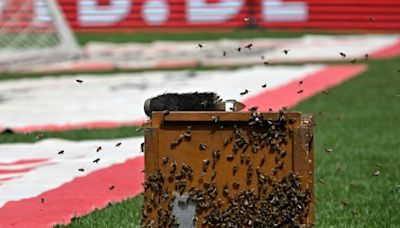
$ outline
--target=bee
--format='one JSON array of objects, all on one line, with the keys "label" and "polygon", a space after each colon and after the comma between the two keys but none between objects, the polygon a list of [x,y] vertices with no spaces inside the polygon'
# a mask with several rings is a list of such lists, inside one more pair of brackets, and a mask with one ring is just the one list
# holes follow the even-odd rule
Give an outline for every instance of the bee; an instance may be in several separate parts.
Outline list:
[{"label": "bee", "polygon": [[212,179],[213,181],[216,176],[216,172],[214,169],[211,174],[211,181]]},{"label": "bee", "polygon": [[220,156],[220,151],[216,149],[214,150],[213,151],[213,155],[212,155],[214,159],[214,160],[218,160]]},{"label": "bee", "polygon": [[111,191],[116,187],[113,185],[111,185],[109,188],[110,192]]},{"label": "bee", "polygon": [[38,140],[44,137],[44,134],[38,134],[35,138]]},{"label": "bee", "polygon": [[64,154],[64,150],[61,150],[57,153],[60,155]]},{"label": "bee", "polygon": [[369,56],[370,55],[366,54],[364,55],[366,62],[368,60]]},{"label": "bee", "polygon": [[329,148],[325,148],[325,152],[329,153],[333,151],[333,149]]},{"label": "bee", "polygon": [[200,146],[200,150],[204,150],[203,151],[207,149],[207,144],[203,143],[200,143],[199,148]]},{"label": "bee", "polygon": [[286,49],[285,49],[281,52],[284,53],[286,56],[288,54],[290,50]]},{"label": "bee", "polygon": [[207,106],[208,102],[207,100],[204,100],[199,103],[203,106]]},{"label": "bee", "polygon": [[203,160],[203,171],[204,173],[207,172],[207,169],[210,162],[209,160]]},{"label": "bee", "polygon": [[322,93],[327,94],[329,94],[329,91],[327,90],[322,90]]},{"label": "bee", "polygon": [[42,204],[46,201],[45,200],[44,198],[41,198],[41,202]]},{"label": "bee", "polygon": [[237,173],[238,169],[238,167],[237,166],[233,166],[232,171],[233,175],[235,175]]},{"label": "bee", "polygon": [[357,59],[358,58],[355,58],[349,62],[353,63],[352,64],[356,63]]},{"label": "bee", "polygon": [[346,54],[342,52],[339,52],[339,53],[344,59],[346,56]]},{"label": "bee", "polygon": [[262,88],[266,88],[267,86],[267,84],[263,84],[262,87]]},{"label": "bee", "polygon": [[238,47],[236,50],[239,52],[241,52],[241,47]]},{"label": "bee", "polygon": [[203,43],[198,43],[198,48],[201,48],[199,49],[203,48]]},{"label": "bee", "polygon": [[265,65],[269,65],[269,62],[268,61],[264,61],[263,64]]},{"label": "bee", "polygon": [[143,126],[138,127],[140,128],[136,128],[136,132],[139,132],[143,130]]},{"label": "bee", "polygon": [[223,55],[222,53],[223,57],[226,57],[226,53],[227,55],[226,51],[223,51]]},{"label": "bee", "polygon": [[100,160],[100,158],[96,158],[98,159],[93,160],[93,163],[99,164],[98,163]]},{"label": "bee", "polygon": [[83,82],[83,80],[77,79],[76,78],[76,82],[80,84],[84,83]]},{"label": "bee", "polygon": [[298,89],[297,94],[300,94],[304,92],[302,88],[301,90],[299,90]]},{"label": "bee", "polygon": [[212,120],[216,123],[218,123],[219,119],[219,117],[217,116],[212,116]]},{"label": "bee", "polygon": [[248,94],[249,92],[246,88],[245,91],[241,92],[240,93],[241,96]]},{"label": "bee", "polygon": [[374,176],[379,176],[380,175],[380,171],[378,170],[374,172],[373,175]]},{"label": "bee", "polygon": [[175,160],[174,160],[170,166],[170,172],[171,174],[175,173],[177,164]]},{"label": "bee", "polygon": [[169,159],[169,158],[170,157],[166,156],[162,158],[162,162],[164,166],[165,165],[168,163]]},{"label": "bee", "polygon": [[319,181],[321,184],[325,185],[326,183],[324,180],[320,178]]},{"label": "bee", "polygon": [[163,112],[163,116],[165,116],[169,114],[171,112],[168,110],[164,110]]},{"label": "bee", "polygon": [[227,138],[225,138],[223,143],[224,147],[228,145],[229,141]]},{"label": "bee", "polygon": [[119,142],[114,146],[118,147],[123,143]]},{"label": "bee", "polygon": [[79,168],[78,171],[83,172],[85,171],[84,168]]},{"label": "bee", "polygon": [[96,152],[98,152],[102,150],[102,148],[103,147],[99,146],[96,148]]},{"label": "bee", "polygon": [[247,45],[244,47],[250,50],[252,49],[250,48],[254,45],[251,43]]},{"label": "bee", "polygon": [[233,155],[227,155],[226,157],[228,161],[233,161],[234,157]]},{"label": "bee", "polygon": [[140,147],[141,149],[141,153],[144,153],[145,149],[145,144],[146,143],[142,142]]},{"label": "bee", "polygon": [[266,160],[266,156],[264,155],[263,155],[260,161],[260,166],[263,166]]}]

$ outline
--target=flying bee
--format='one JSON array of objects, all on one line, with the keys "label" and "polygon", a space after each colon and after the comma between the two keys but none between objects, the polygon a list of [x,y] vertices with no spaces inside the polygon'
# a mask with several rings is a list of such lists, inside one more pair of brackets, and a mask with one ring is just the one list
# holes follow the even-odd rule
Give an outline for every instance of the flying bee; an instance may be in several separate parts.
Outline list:
[{"label": "flying bee", "polygon": [[118,147],[122,145],[121,144],[123,143],[119,142],[114,146]]},{"label": "flying bee", "polygon": [[290,50],[286,49],[285,49],[281,52],[284,53],[286,56],[288,54]]},{"label": "flying bee", "polygon": [[339,52],[339,53],[344,59],[346,56],[346,54],[342,52]]},{"label": "flying bee", "polygon": [[41,202],[42,204],[46,201],[45,200],[44,198],[41,198]]},{"label": "flying bee", "polygon": [[327,94],[329,94],[329,91],[327,90],[322,90],[322,93]]},{"label": "flying bee", "polygon": [[98,163],[100,160],[100,158],[96,158],[98,159],[93,160],[93,163],[99,164]]},{"label": "flying bee", "polygon": [[76,82],[79,82],[77,83],[82,84],[83,82],[83,80],[77,79],[76,78]]},{"label": "flying bee", "polygon": [[250,50],[252,49],[250,48],[254,45],[251,43],[247,45],[244,47]]},{"label": "flying bee", "polygon": [[241,52],[241,47],[238,47],[236,50],[239,52]]},{"label": "flying bee", "polygon": [[233,161],[234,157],[233,155],[227,155],[226,158],[228,161]]},{"label": "flying bee", "polygon": [[368,61],[369,56],[370,55],[366,54],[364,56],[366,61],[367,59]]},{"label": "flying bee", "polygon": [[325,148],[325,152],[329,153],[333,151],[333,149],[331,148]]},{"label": "flying bee", "polygon": [[198,46],[197,47],[201,49],[202,47],[203,49],[203,43],[198,43]]},{"label": "flying bee", "polygon": [[269,62],[268,61],[264,61],[263,64],[265,65],[269,65]]},{"label": "flying bee", "polygon": [[245,91],[241,92],[240,93],[241,96],[248,94],[249,92],[246,88]]},{"label": "flying bee", "polygon": [[111,191],[116,187],[113,185],[111,185],[109,188],[110,192]]},{"label": "flying bee", "polygon": [[96,152],[100,152],[102,150],[102,146],[98,146],[96,149]]},{"label": "flying bee", "polygon": [[319,178],[319,182],[324,185],[327,183],[323,180],[324,179]]},{"label": "flying bee", "polygon": [[35,138],[38,140],[44,137],[44,134],[38,134]]},{"label": "flying bee", "polygon": [[302,88],[301,90],[299,90],[298,89],[297,94],[300,94],[304,92]]},{"label": "flying bee", "polygon": [[141,151],[141,153],[144,153],[145,149],[145,144],[146,143],[142,142],[140,147]]},{"label": "flying bee", "polygon": [[79,168],[78,171],[83,172],[85,171],[84,168]]},{"label": "flying bee", "polygon": [[222,53],[223,57],[226,57],[226,53],[227,55],[226,51],[223,51],[223,55]]},{"label": "flying bee", "polygon": [[60,155],[64,154],[64,150],[61,150],[57,153]]},{"label": "flying bee", "polygon": [[267,84],[263,84],[262,87],[262,88],[266,88],[267,86]]}]

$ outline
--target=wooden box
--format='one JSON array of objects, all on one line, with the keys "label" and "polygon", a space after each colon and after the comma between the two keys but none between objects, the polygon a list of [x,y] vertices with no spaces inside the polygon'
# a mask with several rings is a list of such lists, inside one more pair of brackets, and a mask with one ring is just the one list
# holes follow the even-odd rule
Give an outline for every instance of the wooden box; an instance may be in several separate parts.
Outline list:
[{"label": "wooden box", "polygon": [[173,226],[188,227],[258,227],[296,225],[312,226],[314,222],[313,210],[314,201],[313,186],[314,180],[313,165],[313,118],[297,112],[261,113],[254,110],[250,112],[153,112],[152,118],[145,126],[145,176],[146,174],[142,225],[148,227],[169,227]]}]

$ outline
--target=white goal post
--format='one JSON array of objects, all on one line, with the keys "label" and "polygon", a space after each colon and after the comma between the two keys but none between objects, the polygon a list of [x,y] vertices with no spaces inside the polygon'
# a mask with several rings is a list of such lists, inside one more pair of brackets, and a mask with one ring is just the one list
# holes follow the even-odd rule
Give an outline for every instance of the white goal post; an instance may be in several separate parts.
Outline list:
[{"label": "white goal post", "polygon": [[66,21],[58,5],[57,0],[0,0],[0,72],[17,72],[25,69],[30,66],[37,64],[41,64],[73,58],[79,54],[79,46],[76,41],[73,34]]}]

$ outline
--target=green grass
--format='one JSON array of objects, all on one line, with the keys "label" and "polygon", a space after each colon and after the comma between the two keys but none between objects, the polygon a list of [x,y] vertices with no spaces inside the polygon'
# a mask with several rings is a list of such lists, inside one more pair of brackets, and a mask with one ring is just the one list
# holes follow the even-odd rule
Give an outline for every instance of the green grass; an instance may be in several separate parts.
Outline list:
[{"label": "green grass", "polygon": [[34,142],[48,138],[59,138],[77,141],[83,140],[98,139],[112,139],[128,137],[142,136],[144,134],[140,131],[137,131],[138,127],[119,127],[121,128],[105,129],[82,129],[60,132],[33,132],[28,134],[12,133],[0,133],[0,143]]},{"label": "green grass", "polygon": [[[380,60],[370,61],[368,71],[336,88],[331,89],[329,95],[321,94],[301,103],[292,109],[306,113],[314,113],[317,121],[315,132],[315,193],[316,197],[315,222],[317,227],[400,227],[400,221],[400,173],[398,167],[400,156],[399,124],[400,120],[400,99],[395,95],[400,93],[400,74],[397,69],[400,58],[389,60]],[[105,209],[74,220],[68,227],[134,227],[139,226],[140,218],[132,216],[140,214],[142,198],[134,198],[131,200],[116,204]],[[332,148],[334,152],[326,153],[324,148]],[[377,169],[381,172],[379,176],[372,176]],[[325,184],[320,183],[321,178]],[[321,111],[322,115],[317,113]]]},{"label": "green grass", "polygon": [[[131,42],[136,42],[147,43],[160,40],[175,41],[179,41],[196,40],[201,41],[214,40],[222,38],[240,39],[261,38],[284,38],[299,37],[303,35],[302,33],[290,32],[273,32],[263,29],[236,29],[238,30],[226,31],[214,31],[210,32],[198,31],[180,31],[178,36],[176,31],[161,31],[157,32],[151,31],[145,32],[113,33],[79,33],[76,35],[79,43],[83,45],[93,41],[118,43]],[[322,33],[314,33],[317,34],[324,34]]]}]

